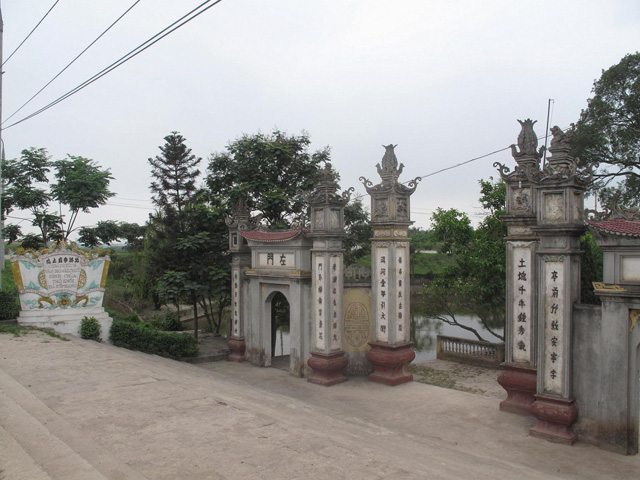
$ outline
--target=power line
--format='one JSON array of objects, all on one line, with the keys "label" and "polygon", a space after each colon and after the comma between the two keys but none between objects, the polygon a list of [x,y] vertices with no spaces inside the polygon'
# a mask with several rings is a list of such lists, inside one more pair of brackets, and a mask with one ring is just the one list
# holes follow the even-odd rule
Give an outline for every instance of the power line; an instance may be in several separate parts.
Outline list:
[{"label": "power line", "polygon": [[7,61],[12,57],[25,42],[44,20],[53,9],[59,2],[61,0],[56,0],[55,2],[42,18],[25,38],[7,58],[2,62],[1,66],[4,66]]},{"label": "power line", "polygon": [[70,62],[36,93],[1,123],[5,123],[19,112],[34,99],[54,81],[68,68],[86,52],[90,48],[103,36],[117,23],[131,10],[142,0],[136,0],[125,12],[118,17],[115,21],[84,49]]},{"label": "power line", "polygon": [[[214,6],[220,3],[223,0],[217,0],[210,5],[203,7],[213,0],[207,0],[167,27],[159,32],[95,75],[76,87],[44,107],[14,123],[4,128],[5,130],[36,116],[68,98],[122,65],[170,34]],[[202,10],[194,14],[198,9]]]},{"label": "power line", "polygon": [[[430,177],[443,172],[463,166],[467,164],[487,157],[510,149],[512,147],[510,146],[503,148],[468,160],[457,164],[452,166],[447,167],[425,175],[421,176],[422,179]],[[545,139],[551,135],[546,134],[537,138],[539,140]],[[561,130],[565,131],[572,127],[571,126]],[[402,183],[408,183],[408,181]]]}]

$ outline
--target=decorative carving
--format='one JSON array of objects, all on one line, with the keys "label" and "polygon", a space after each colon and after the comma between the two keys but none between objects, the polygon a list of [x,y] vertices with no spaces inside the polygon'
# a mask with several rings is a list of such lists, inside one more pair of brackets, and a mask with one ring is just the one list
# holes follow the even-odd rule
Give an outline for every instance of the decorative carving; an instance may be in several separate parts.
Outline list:
[{"label": "decorative carving", "polygon": [[600,293],[604,294],[613,293],[624,293],[628,290],[618,285],[608,285],[603,282],[591,282],[594,289],[595,293]]},{"label": "decorative carving", "polygon": [[358,178],[362,182],[368,194],[377,193],[385,193],[393,191],[400,194],[411,195],[417,187],[417,183],[422,180],[420,176],[408,182],[406,186],[397,181],[404,168],[403,164],[398,165],[397,158],[393,149],[398,145],[391,144],[384,147],[385,151],[381,164],[376,165],[377,171],[383,181],[379,184],[374,186],[373,183],[364,177]]},{"label": "decorative carving", "polygon": [[528,160],[530,164],[532,162],[538,163],[542,156],[544,151],[544,146],[537,150],[538,141],[537,136],[533,129],[533,125],[538,122],[527,119],[523,121],[517,120],[521,126],[521,131],[518,137],[518,150],[515,145],[511,145],[512,155],[519,165],[524,160]]},{"label": "decorative carving", "polygon": [[630,319],[631,323],[630,330],[628,331],[632,332],[636,326],[639,318],[640,318],[640,310],[630,310]]},{"label": "decorative carving", "polygon": [[319,205],[326,204],[340,206],[344,206],[349,202],[351,194],[354,190],[353,187],[340,194],[336,193],[339,187],[336,180],[337,176],[336,172],[332,168],[330,162],[326,162],[324,168],[319,171],[320,178],[316,189],[306,197],[307,202],[312,205]]},{"label": "decorative carving", "polygon": [[356,348],[360,347],[366,343],[369,338],[370,328],[370,318],[366,306],[359,302],[355,302],[350,304],[346,310],[344,322],[345,337],[349,344]]}]

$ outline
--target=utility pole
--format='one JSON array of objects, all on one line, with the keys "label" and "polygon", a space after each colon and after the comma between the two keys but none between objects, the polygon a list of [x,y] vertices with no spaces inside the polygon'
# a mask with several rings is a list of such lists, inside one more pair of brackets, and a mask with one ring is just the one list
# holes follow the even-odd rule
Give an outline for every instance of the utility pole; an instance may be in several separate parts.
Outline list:
[{"label": "utility pole", "polygon": [[[2,140],[2,129],[1,125],[2,121],[2,85],[3,73],[2,69],[3,57],[3,23],[1,7],[1,2],[0,5],[0,150],[1,148],[0,157],[3,162],[5,153],[4,144]],[[4,222],[2,218],[0,218],[0,290],[2,287],[2,277],[1,273],[4,268],[5,260],[5,248],[3,234],[4,226]],[[1,196],[3,192],[3,188],[2,169],[0,164],[0,208],[1,206]]]}]

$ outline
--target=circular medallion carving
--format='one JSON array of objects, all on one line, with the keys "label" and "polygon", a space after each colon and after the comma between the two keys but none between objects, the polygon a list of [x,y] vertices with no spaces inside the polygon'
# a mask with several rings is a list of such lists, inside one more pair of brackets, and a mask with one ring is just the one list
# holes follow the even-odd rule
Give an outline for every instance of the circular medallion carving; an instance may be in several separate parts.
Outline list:
[{"label": "circular medallion carving", "polygon": [[81,269],[80,271],[78,283],[77,288],[79,289],[83,287],[86,283],[87,278],[86,273],[84,269]]},{"label": "circular medallion carving", "polygon": [[344,321],[344,327],[345,337],[349,344],[356,348],[364,345],[369,340],[370,324],[369,312],[364,304],[358,302],[354,302],[349,305],[346,311]]},{"label": "circular medallion carving", "polygon": [[47,284],[46,275],[44,269],[43,269],[38,276],[38,281],[41,287],[46,289],[48,288]]}]

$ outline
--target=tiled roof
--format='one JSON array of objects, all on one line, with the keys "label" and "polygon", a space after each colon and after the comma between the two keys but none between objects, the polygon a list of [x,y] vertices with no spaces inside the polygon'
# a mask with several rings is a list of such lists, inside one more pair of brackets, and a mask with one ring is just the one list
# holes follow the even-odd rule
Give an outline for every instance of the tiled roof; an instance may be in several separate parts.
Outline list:
[{"label": "tiled roof", "polygon": [[620,219],[612,219],[614,220],[596,221],[587,221],[588,225],[600,231],[610,234],[625,236],[640,237],[640,222],[636,221],[631,221]]},{"label": "tiled roof", "polygon": [[283,242],[294,239],[302,233],[305,233],[309,230],[303,229],[295,229],[297,230],[279,231],[244,231],[240,232],[243,237],[250,240],[268,243]]}]

